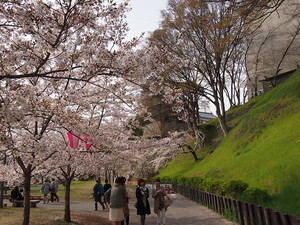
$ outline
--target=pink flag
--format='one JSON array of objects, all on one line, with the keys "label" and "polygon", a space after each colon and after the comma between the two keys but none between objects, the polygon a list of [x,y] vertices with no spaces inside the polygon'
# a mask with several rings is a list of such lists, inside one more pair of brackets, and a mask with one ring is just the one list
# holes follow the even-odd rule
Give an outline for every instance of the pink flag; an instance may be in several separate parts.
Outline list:
[{"label": "pink flag", "polygon": [[74,149],[78,148],[79,144],[80,136],[81,136],[80,134],[76,136],[77,135],[75,135],[70,132],[67,133],[67,134],[70,145],[71,148]]},{"label": "pink flag", "polygon": [[85,140],[85,147],[87,152],[91,146],[91,144],[89,144],[89,141],[93,138],[91,136],[87,136]]}]

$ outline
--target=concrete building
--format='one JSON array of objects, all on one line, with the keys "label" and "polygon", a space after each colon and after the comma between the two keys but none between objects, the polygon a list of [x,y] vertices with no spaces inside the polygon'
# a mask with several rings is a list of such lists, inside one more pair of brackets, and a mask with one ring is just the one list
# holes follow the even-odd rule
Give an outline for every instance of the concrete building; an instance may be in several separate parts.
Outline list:
[{"label": "concrete building", "polygon": [[300,64],[300,0],[285,0],[282,5],[265,20],[262,25],[254,34],[250,39],[249,44],[249,51],[247,57],[247,67],[250,79],[248,83],[249,96],[250,98],[256,95],[264,92],[263,83],[260,81],[266,80],[279,74],[284,74],[297,68]]}]

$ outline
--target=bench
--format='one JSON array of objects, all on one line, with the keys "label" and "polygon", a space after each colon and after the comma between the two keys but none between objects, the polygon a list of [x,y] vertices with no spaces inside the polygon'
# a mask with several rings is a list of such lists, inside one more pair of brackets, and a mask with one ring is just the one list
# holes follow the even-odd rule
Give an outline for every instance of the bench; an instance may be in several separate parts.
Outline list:
[{"label": "bench", "polygon": [[10,199],[10,195],[8,194],[4,194],[3,197],[3,199]]},{"label": "bench", "polygon": [[30,196],[30,200],[40,200],[40,201],[44,199],[44,197],[40,196]]},{"label": "bench", "polygon": [[[24,205],[24,200],[14,200],[13,202],[13,206],[16,207],[23,207]],[[35,208],[40,201],[41,200],[30,200],[30,206],[31,208]]]}]

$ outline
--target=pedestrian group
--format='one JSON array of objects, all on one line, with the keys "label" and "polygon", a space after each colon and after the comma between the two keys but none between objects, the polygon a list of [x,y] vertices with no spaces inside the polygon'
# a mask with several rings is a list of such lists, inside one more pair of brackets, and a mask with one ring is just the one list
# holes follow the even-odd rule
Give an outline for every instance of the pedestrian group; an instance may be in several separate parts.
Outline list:
[{"label": "pedestrian group", "polygon": [[[113,186],[104,192],[104,200],[109,208],[109,219],[113,225],[129,225],[129,219],[128,194],[126,190],[125,184],[126,180],[125,177],[117,177]],[[161,187],[161,182],[157,178],[151,194],[154,199],[154,212],[157,216],[157,225],[166,225],[166,214],[167,208],[171,203],[170,199],[168,202],[167,193],[163,187]],[[135,206],[137,209],[137,213],[140,217],[140,224],[145,225],[146,215],[151,215],[150,205],[148,199],[150,195],[150,192],[146,185],[145,181],[141,178],[138,182],[138,186],[136,189],[135,193],[137,201],[136,200]],[[94,197],[96,202],[95,194]],[[101,205],[101,200],[99,201]],[[105,182],[107,183],[107,179]]]}]

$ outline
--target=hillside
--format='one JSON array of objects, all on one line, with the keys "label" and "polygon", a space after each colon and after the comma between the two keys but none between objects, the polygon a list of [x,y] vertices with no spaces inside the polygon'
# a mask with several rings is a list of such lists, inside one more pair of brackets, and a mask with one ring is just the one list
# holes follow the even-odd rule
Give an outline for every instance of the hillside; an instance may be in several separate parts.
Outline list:
[{"label": "hillside", "polygon": [[207,132],[211,135],[211,139],[205,148],[198,153],[202,158],[199,162],[194,162],[193,157],[189,155],[180,154],[165,167],[161,169],[159,175],[160,177],[167,176],[174,177],[179,176],[192,177],[196,176],[204,178],[210,177],[224,179],[234,179],[241,180],[249,184],[249,186],[267,190],[274,198],[272,205],[266,205],[281,211],[300,216],[300,71],[298,70],[289,80],[270,91],[253,99],[246,104],[231,110],[227,113],[228,119],[228,123],[231,129],[228,135],[224,138],[217,136],[217,121],[212,121],[199,127]]}]

